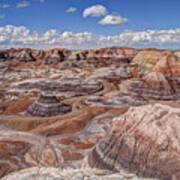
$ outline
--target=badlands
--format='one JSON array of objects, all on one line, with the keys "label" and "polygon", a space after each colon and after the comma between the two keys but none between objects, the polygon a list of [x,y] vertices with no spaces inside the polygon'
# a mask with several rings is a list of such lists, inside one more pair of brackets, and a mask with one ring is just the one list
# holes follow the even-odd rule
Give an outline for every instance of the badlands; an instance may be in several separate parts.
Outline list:
[{"label": "badlands", "polygon": [[180,56],[178,51],[152,49],[138,50],[126,47],[111,47],[94,50],[82,50],[54,49],[48,50],[22,49],[9,49],[0,51],[0,179],[5,180],[29,180],[33,179],[64,180],[91,180],[141,180],[145,179],[170,180],[180,180]]}]

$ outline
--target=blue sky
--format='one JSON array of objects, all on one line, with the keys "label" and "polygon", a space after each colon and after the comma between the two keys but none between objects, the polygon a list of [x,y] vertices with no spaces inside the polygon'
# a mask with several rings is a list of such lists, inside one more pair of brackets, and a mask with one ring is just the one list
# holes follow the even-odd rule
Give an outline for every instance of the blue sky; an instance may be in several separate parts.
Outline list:
[{"label": "blue sky", "polygon": [[141,0],[43,0],[0,0],[0,48],[13,47],[33,47],[46,48],[57,47],[80,48],[92,48],[115,45],[122,46],[146,47],[173,48],[179,48],[180,42],[180,0],[153,0],[149,1]]}]

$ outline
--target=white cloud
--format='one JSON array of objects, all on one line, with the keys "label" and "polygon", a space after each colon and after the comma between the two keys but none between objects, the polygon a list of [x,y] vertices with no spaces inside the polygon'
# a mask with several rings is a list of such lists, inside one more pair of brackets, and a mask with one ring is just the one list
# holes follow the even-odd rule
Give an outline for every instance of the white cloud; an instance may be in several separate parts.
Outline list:
[{"label": "white cloud", "polygon": [[0,19],[2,19],[6,17],[6,15],[4,14],[0,14]]},{"label": "white cloud", "polygon": [[31,5],[30,4],[28,1],[23,1],[21,2],[16,4],[16,7],[21,8],[27,7]]},{"label": "white cloud", "polygon": [[4,5],[0,5],[0,7],[5,8],[3,9],[8,8],[11,6],[8,4],[2,4]]},{"label": "white cloud", "polygon": [[117,24],[122,24],[128,21],[128,19],[127,18],[123,18],[119,15],[106,15],[100,22],[99,20],[99,24],[104,24],[102,25],[108,24],[112,24],[110,25]]},{"label": "white cloud", "polygon": [[79,33],[73,34],[75,33],[69,32],[64,32],[64,34],[63,32],[57,40],[56,38],[56,43],[64,43],[70,45],[74,44],[75,46],[76,44],[79,45],[86,43],[93,42],[93,38],[94,38],[92,33],[87,32]]},{"label": "white cloud", "polygon": [[44,3],[46,1],[44,0],[40,0],[41,3]]},{"label": "white cloud", "polygon": [[101,36],[99,39],[99,43],[105,43],[122,44],[128,45],[137,44],[145,45],[150,44],[160,44],[158,45],[171,44],[180,43],[180,29],[173,29],[171,30],[155,30],[137,31],[125,31],[122,33],[118,35],[114,36]]},{"label": "white cloud", "polygon": [[43,48],[47,47],[51,48],[56,47],[78,48],[95,48],[105,46],[115,46],[113,45],[121,46],[125,46],[146,47],[155,46],[162,47],[168,47],[170,48],[175,47],[179,47],[180,43],[180,29],[160,30],[133,31],[127,31],[127,30],[123,32],[118,35],[110,36],[97,36],[89,32],[85,32],[75,33],[66,31],[60,34],[56,29],[52,29],[42,34],[35,32],[30,31],[30,30],[23,26],[18,26],[20,27],[8,25],[0,28],[0,48],[21,47]]},{"label": "white cloud", "polygon": [[71,7],[65,11],[68,13],[72,13],[78,10],[76,9],[78,8]]},{"label": "white cloud", "polygon": [[60,46],[64,47],[65,46],[73,47],[74,46],[79,46],[88,43],[93,42],[93,35],[90,33],[86,32],[80,33],[64,32],[61,34],[59,33],[55,30],[50,30],[46,32],[43,34],[39,34],[36,32],[32,32],[25,27],[23,26],[18,27],[9,25],[8,25],[4,27],[0,27],[0,47],[6,48],[11,47],[26,47],[24,46],[33,47],[37,47],[35,46],[41,47],[50,46],[48,47]]},{"label": "white cloud", "polygon": [[107,14],[107,10],[104,6],[100,5],[96,5],[89,7],[85,9],[83,13],[83,17],[85,18],[89,16],[99,17],[103,15],[106,15]]}]

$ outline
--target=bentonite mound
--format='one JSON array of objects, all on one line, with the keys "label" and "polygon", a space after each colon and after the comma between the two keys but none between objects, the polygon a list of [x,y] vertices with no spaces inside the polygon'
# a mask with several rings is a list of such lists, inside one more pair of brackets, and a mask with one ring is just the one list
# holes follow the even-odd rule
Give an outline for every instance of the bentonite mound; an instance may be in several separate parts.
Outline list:
[{"label": "bentonite mound", "polygon": [[51,49],[53,50],[46,51],[45,54],[44,60],[44,64],[57,64],[66,60],[68,56],[71,52],[69,50],[65,49]]},{"label": "bentonite mound", "polygon": [[46,94],[42,93],[41,94],[37,101],[30,106],[27,110],[27,114],[29,115],[42,117],[46,117],[55,116],[60,114],[64,114],[69,112],[71,111],[71,107],[62,103],[56,96],[50,94]]},{"label": "bentonite mound", "polygon": [[120,83],[120,88],[123,93],[126,94],[132,98],[140,99],[144,98],[147,100],[175,100],[177,99],[176,92],[175,92],[173,87],[162,73],[154,72],[150,72],[152,73],[149,73],[141,79],[135,79],[124,82],[121,85]]},{"label": "bentonite mound", "polygon": [[[155,65],[151,71],[153,72],[157,72],[157,74],[161,74],[161,76],[158,76],[156,81],[153,82],[157,83],[161,83],[162,84],[157,86],[161,87],[160,86],[163,88],[161,89],[166,89],[166,91],[172,91],[170,92],[174,94],[175,97],[179,99],[180,95],[179,86],[180,88],[180,58],[177,57],[171,54],[169,54],[167,55],[162,57],[157,64]],[[151,84],[152,88],[153,88],[154,83],[152,83],[154,79],[153,79],[151,83],[151,78],[147,79],[145,77],[145,81],[150,84]]]},{"label": "bentonite mound", "polygon": [[154,49],[149,48],[151,49],[146,49],[144,50],[139,52],[134,58],[131,64],[133,67],[134,65],[133,72],[136,75],[144,75],[148,73],[158,62],[163,56],[171,52],[162,50]]},{"label": "bentonite mound", "polygon": [[143,96],[154,99],[159,100],[176,100],[176,93],[174,84],[171,83],[163,73],[159,72],[152,72],[143,77],[144,83],[143,82],[143,87],[140,87],[142,92]]},{"label": "bentonite mound", "polygon": [[30,50],[29,52],[25,50],[24,51],[20,51],[22,52],[18,54],[13,58],[19,60],[20,62],[24,62],[35,61],[36,60],[32,55]]},{"label": "bentonite mound", "polygon": [[9,55],[8,56],[7,60],[16,60],[20,62],[27,62],[36,61],[36,58],[39,56],[35,56],[39,54],[38,52],[40,51],[32,49],[26,48],[22,48],[24,49],[10,49],[3,52],[5,52]]},{"label": "bentonite mound", "polygon": [[135,173],[139,176],[147,177],[152,178],[158,178],[162,180],[170,180],[174,179],[178,180],[180,176],[180,116],[179,109],[171,107],[167,105],[156,104],[154,105],[148,105],[141,107],[131,108],[123,115],[114,119],[112,125],[111,129],[107,136],[100,141],[91,152],[85,161],[85,166],[89,166],[94,168],[98,168],[107,169],[115,171],[120,171],[120,173],[122,169]]},{"label": "bentonite mound", "polygon": [[1,179],[4,180],[36,180],[34,179],[39,180],[143,180],[142,178],[138,178],[138,177],[132,174],[120,173],[113,174],[110,172],[104,170],[92,169],[64,169],[49,167],[48,168],[42,167],[32,167],[34,168],[25,169],[18,172],[13,173]]},{"label": "bentonite mound", "polygon": [[71,60],[77,60],[77,61],[81,60],[85,60],[87,56],[87,51],[84,51],[80,50],[78,51],[72,51],[70,56],[68,56],[68,59]]},{"label": "bentonite mound", "polygon": [[175,51],[174,54],[175,56],[180,57],[180,51],[178,50],[179,51]]},{"label": "bentonite mound", "polygon": [[180,58],[177,57],[171,54],[167,54],[162,57],[155,65],[151,67],[151,71],[150,71],[145,75],[141,78],[137,79],[132,79],[121,84],[120,87],[123,92],[130,95],[134,94],[136,96],[141,96],[145,98],[157,100],[179,100],[180,98],[180,93],[179,89],[180,85],[180,79],[179,81],[180,75]]}]

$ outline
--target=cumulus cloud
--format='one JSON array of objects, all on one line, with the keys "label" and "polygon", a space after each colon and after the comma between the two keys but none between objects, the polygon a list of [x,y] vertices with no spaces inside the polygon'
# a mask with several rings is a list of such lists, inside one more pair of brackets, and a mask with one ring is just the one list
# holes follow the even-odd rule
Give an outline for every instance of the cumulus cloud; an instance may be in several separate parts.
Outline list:
[{"label": "cumulus cloud", "polygon": [[91,42],[93,41],[93,37],[92,33],[87,32],[79,33],[73,34],[75,33],[69,32],[65,32],[61,34],[59,38],[58,38],[56,42],[58,43],[73,44],[78,44],[78,45]]},{"label": "cumulus cloud", "polygon": [[122,24],[128,21],[128,19],[127,18],[123,18],[119,15],[106,15],[100,22],[99,20],[99,24],[103,24],[104,25],[109,24],[113,25],[114,24]]},{"label": "cumulus cloud", "polygon": [[51,47],[60,46],[64,47],[67,46],[71,47],[84,44],[94,42],[92,33],[87,32],[79,33],[67,32],[59,33],[55,30],[50,30],[44,33],[45,34],[40,34],[36,32],[32,32],[25,27],[23,26],[15,27],[17,26],[8,25],[4,27],[0,27],[0,47],[6,48],[13,47],[27,47],[25,46],[32,47],[37,47],[35,46],[42,47],[47,46]]},{"label": "cumulus cloud", "polygon": [[31,5],[30,4],[28,1],[23,1],[21,2],[16,4],[16,7],[21,8],[27,7]]},{"label": "cumulus cloud", "polygon": [[72,13],[78,10],[76,9],[78,8],[71,7],[65,11],[68,13]]},{"label": "cumulus cloud", "polygon": [[85,18],[89,16],[99,17],[103,15],[106,15],[107,14],[107,10],[104,6],[100,5],[96,5],[89,7],[84,10],[83,13],[83,17]]},{"label": "cumulus cloud", "polygon": [[173,29],[171,30],[155,30],[137,31],[125,31],[122,33],[116,36],[101,36],[99,39],[99,43],[108,43],[128,45],[137,44],[145,45],[150,44],[158,44],[162,45],[167,44],[172,44],[179,43],[180,41],[180,29]]},{"label": "cumulus cloud", "polygon": [[66,31],[60,34],[56,29],[52,29],[42,34],[35,32],[30,31],[30,30],[23,26],[18,26],[20,27],[8,25],[0,28],[0,48],[22,47],[43,48],[47,47],[51,48],[56,47],[65,47],[78,49],[81,48],[93,48],[105,46],[111,46],[115,45],[120,46],[129,46],[142,47],[153,46],[158,44],[158,47],[171,47],[176,45],[180,45],[180,29],[160,30],[133,31],[127,31],[127,30],[123,32],[118,35],[112,36],[97,36],[89,32],[85,32],[75,33]]}]

